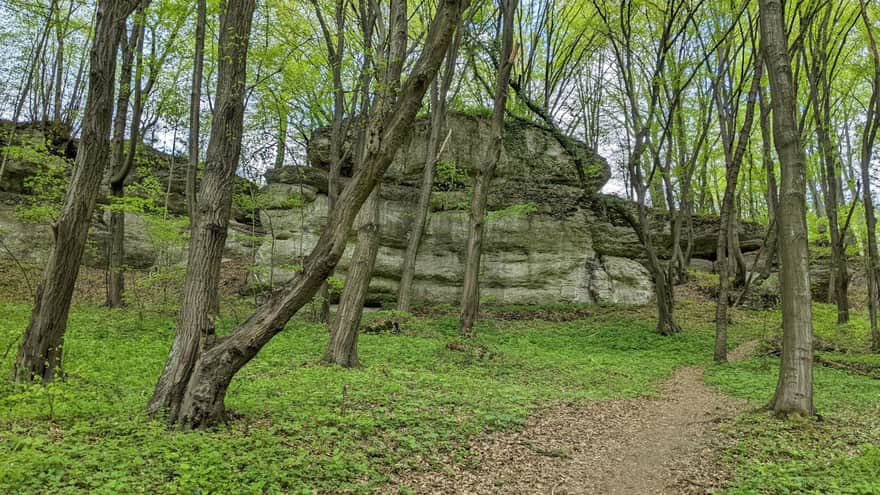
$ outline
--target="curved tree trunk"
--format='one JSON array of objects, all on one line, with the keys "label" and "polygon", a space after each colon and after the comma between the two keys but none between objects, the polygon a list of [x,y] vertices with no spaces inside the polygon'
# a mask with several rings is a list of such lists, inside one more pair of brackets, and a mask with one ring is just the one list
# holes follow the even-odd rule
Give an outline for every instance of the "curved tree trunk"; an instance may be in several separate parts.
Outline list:
[{"label": "curved tree trunk", "polygon": [[[141,77],[143,66],[144,29],[143,16],[149,0],[143,0],[139,9],[138,20],[134,28],[128,50],[137,54],[135,75],[132,83],[132,62],[131,58],[123,61],[122,76],[125,81],[125,90],[121,91],[117,104],[116,128],[120,134],[124,134],[131,85],[134,84],[134,97],[128,153],[123,160],[121,136],[114,136],[114,155],[111,161],[110,193],[112,200],[117,201],[124,197],[124,188],[125,182],[134,165],[137,148],[140,138],[140,122],[143,110],[143,93],[141,85]],[[125,212],[112,209],[110,215],[107,270],[107,306],[111,308],[119,308],[123,307],[124,281],[124,248]]]},{"label": "curved tree trunk", "polygon": [[781,415],[797,414],[814,415],[812,369],[813,355],[812,319],[806,217],[806,159],[796,121],[796,100],[785,23],[785,14],[780,0],[760,0],[761,48],[770,78],[774,125],[774,139],[782,170],[780,202],[778,215],[782,265],[780,276],[782,291],[783,333],[782,357],[778,382],[772,406],[775,413]]},{"label": "curved tree trunk", "polygon": [[17,381],[29,381],[36,378],[50,382],[60,370],[62,363],[63,343],[74,286],[79,270],[104,168],[109,157],[117,51],[124,29],[124,21],[136,7],[138,0],[100,0],[97,9],[96,33],[90,52],[90,85],[83,122],[83,130],[73,174],[70,180],[61,212],[53,227],[55,244],[47,262],[37,293],[30,323],[26,331],[15,362],[14,376]]}]

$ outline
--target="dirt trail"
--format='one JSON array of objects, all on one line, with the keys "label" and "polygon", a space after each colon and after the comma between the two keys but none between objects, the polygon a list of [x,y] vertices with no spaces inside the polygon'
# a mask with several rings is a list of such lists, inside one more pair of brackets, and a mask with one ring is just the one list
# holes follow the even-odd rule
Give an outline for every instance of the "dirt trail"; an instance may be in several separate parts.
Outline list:
[{"label": "dirt trail", "polygon": [[[709,493],[724,482],[726,474],[719,469],[724,438],[717,430],[718,422],[734,416],[745,408],[745,403],[726,396],[704,385],[702,367],[683,367],[664,384],[661,397],[591,402],[572,406],[552,405],[536,413],[522,431],[478,437],[471,442],[471,450],[480,461],[476,468],[461,465],[450,461],[432,472],[411,474],[396,481],[426,494],[545,494],[562,495],[585,494],[656,494]],[[731,353],[731,360],[742,359],[754,351],[754,344],[750,342]]]}]

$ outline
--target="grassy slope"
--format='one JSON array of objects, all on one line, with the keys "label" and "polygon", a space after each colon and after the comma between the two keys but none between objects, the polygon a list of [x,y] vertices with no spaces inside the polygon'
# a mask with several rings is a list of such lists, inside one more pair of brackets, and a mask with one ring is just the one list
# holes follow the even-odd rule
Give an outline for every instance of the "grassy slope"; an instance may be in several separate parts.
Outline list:
[{"label": "grassy slope", "polygon": [[[484,430],[518,427],[538,403],[551,400],[571,401],[653,394],[657,383],[682,364],[707,364],[712,341],[711,306],[685,303],[678,314],[687,331],[668,339],[655,335],[650,310],[601,310],[588,319],[562,323],[487,320],[480,326],[479,343],[489,353],[449,351],[445,345],[456,335],[456,320],[448,317],[414,320],[407,335],[362,335],[360,350],[366,369],[347,371],[315,364],[327,337],[322,327],[295,321],[241,372],[230,388],[228,407],[237,417],[231,424],[213,431],[187,434],[167,431],[162,422],[145,419],[142,410],[164,360],[174,326],[169,318],[149,318],[141,323],[133,312],[112,312],[92,307],[74,308],[66,351],[68,378],[66,383],[20,388],[0,380],[0,493],[106,494],[125,493],[255,493],[368,492],[384,490],[388,472],[401,469],[428,469],[436,451],[454,451],[466,459],[465,437]],[[877,420],[859,417],[860,423],[844,423],[853,416],[877,416],[878,383],[836,371],[818,371],[819,405],[828,420],[795,428],[780,422],[767,429],[767,414],[751,413],[727,428],[734,434],[748,434],[732,453],[740,475],[733,493],[794,493],[781,484],[778,491],[763,486],[794,470],[820,473],[813,478],[848,477],[867,484],[877,468]],[[755,359],[735,365],[711,368],[710,381],[733,394],[765,401],[772,392],[777,365],[770,359]],[[732,331],[732,343],[779,331],[772,313],[745,314]],[[26,324],[28,312],[24,305],[4,305],[0,328],[0,350],[13,344]],[[3,374],[11,367],[14,351],[0,359]],[[841,467],[826,477],[819,472],[829,461]],[[853,441],[836,442],[831,433]],[[873,437],[875,447],[861,446]],[[873,431],[861,428],[873,422]]]}]

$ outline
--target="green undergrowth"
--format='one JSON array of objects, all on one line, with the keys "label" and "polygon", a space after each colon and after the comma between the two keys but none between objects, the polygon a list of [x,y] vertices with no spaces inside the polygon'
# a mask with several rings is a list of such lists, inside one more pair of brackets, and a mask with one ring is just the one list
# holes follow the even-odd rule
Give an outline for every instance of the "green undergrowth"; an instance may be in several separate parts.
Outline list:
[{"label": "green undergrowth", "polygon": [[[726,393],[749,400],[750,411],[723,426],[727,433],[735,438],[735,445],[727,455],[734,472],[733,481],[726,494],[880,494],[880,380],[858,373],[816,364],[814,368],[814,396],[818,419],[775,419],[766,408],[775,388],[779,369],[778,357],[759,355],[753,358],[730,364],[709,367],[706,380]],[[818,351],[818,355],[833,362],[879,364],[878,356],[867,354],[869,339],[867,322],[861,313],[854,314],[850,324],[837,325],[834,306],[815,304],[814,309],[814,328],[818,345],[838,349],[833,352]],[[778,312],[765,313],[776,330],[768,335],[764,329],[742,325],[739,332],[766,338],[776,338],[780,332]]]},{"label": "green undergrowth", "polygon": [[[710,365],[714,316],[712,304],[682,301],[676,313],[684,332],[668,338],[656,334],[653,308],[546,305],[538,307],[488,306],[473,342],[458,339],[457,312],[444,307],[421,311],[418,316],[383,311],[364,317],[371,324],[392,319],[397,325],[374,324],[374,332],[361,334],[359,353],[365,368],[349,371],[318,363],[328,335],[322,326],[296,319],[238,374],[228,393],[229,423],[208,431],[189,433],[168,430],[163,421],[146,418],[143,410],[166,356],[174,329],[171,317],[81,306],[72,309],[66,348],[66,380],[46,386],[18,386],[0,379],[0,493],[43,494],[408,493],[393,483],[395,472],[441,469],[435,461],[450,454],[464,463],[479,462],[468,449],[468,439],[479,433],[520,428],[539,404],[653,395],[677,366],[707,365],[707,381],[727,393],[750,400],[753,410],[721,426],[735,440],[727,458],[735,475],[728,493],[879,493],[880,381],[857,374],[816,366],[816,401],[823,420],[781,421],[758,409],[773,393],[779,361],[767,355],[727,365]],[[816,305],[816,334],[839,348],[827,357],[848,362],[878,363],[875,357],[865,354],[867,333],[859,313],[850,325],[836,326],[832,308]],[[730,348],[750,340],[772,340],[781,332],[779,312],[732,311]],[[30,310],[24,305],[3,303],[0,336],[0,368],[7,375]],[[237,308],[219,322],[221,334],[247,314],[246,308]]]},{"label": "green undergrowth", "polygon": [[[166,317],[141,318],[133,311],[110,311],[92,307],[74,307],[65,349],[66,381],[48,385],[23,387],[0,380],[0,493],[103,494],[134,493],[180,494],[207,493],[387,493],[392,473],[410,469],[430,469],[438,454],[449,453],[468,460],[467,439],[480,432],[520,427],[538,404],[550,401],[573,401],[649,395],[678,365],[705,363],[712,336],[708,331],[688,331],[668,339],[656,335],[650,309],[615,313],[611,310],[587,319],[562,322],[482,320],[476,341],[456,346],[458,324],[456,316],[411,317],[400,333],[362,334],[359,349],[364,369],[349,371],[317,363],[328,335],[322,326],[296,320],[240,372],[230,387],[227,404],[233,420],[215,430],[193,433],[168,431],[162,421],[147,419],[143,410],[164,361],[173,333],[173,320]],[[0,363],[5,374],[11,369],[16,343],[30,315],[25,305],[4,305],[0,329],[0,349],[10,348]],[[221,326],[228,328],[233,323],[223,319]]]}]

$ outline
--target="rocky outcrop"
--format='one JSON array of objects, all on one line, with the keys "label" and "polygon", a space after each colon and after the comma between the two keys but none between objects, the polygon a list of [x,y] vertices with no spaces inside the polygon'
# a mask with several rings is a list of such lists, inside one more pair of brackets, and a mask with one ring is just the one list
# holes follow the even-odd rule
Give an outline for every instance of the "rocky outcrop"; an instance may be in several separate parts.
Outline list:
[{"label": "rocky outcrop", "polygon": [[[645,304],[652,297],[651,278],[641,262],[643,250],[631,227],[604,207],[599,191],[610,175],[608,164],[582,143],[560,144],[548,130],[522,123],[510,123],[506,128],[505,151],[491,190],[481,282],[483,301],[525,304],[566,302],[587,303]],[[230,258],[256,256],[259,267],[252,282],[266,283],[271,272],[275,284],[290,278],[317,241],[327,219],[327,132],[318,130],[311,140],[308,155],[314,167],[281,167],[267,171],[258,228],[233,221],[227,248]],[[468,175],[479,166],[488,140],[488,122],[478,117],[455,115],[450,120],[452,135],[441,159],[449,176],[439,181],[418,258],[414,290],[415,301],[456,303],[459,299],[467,234]],[[368,301],[374,305],[394,299],[426,154],[428,122],[418,121],[410,141],[399,152],[384,180],[381,198],[381,245]],[[14,213],[15,206],[0,207],[0,228],[5,242],[37,264],[51,244],[50,228],[22,225]],[[154,265],[161,250],[147,223],[132,214],[127,221],[126,264],[139,269]],[[696,258],[714,259],[718,221],[710,217],[693,217]],[[106,223],[99,213],[95,218],[89,264],[102,267]],[[671,252],[668,218],[660,211],[652,215],[652,224],[661,257]],[[172,196],[168,203],[173,213],[184,210],[182,166],[170,180]],[[171,157],[150,151],[155,155],[154,176],[164,185],[169,183]],[[746,225],[741,236],[745,250],[758,248],[763,232],[758,226]],[[338,266],[343,276],[353,245]],[[0,191],[22,192],[7,184]],[[183,263],[183,252],[171,254]],[[10,184],[20,184],[22,179],[10,180]],[[242,211],[239,220],[249,221]],[[29,175],[25,165],[21,175]]]}]

